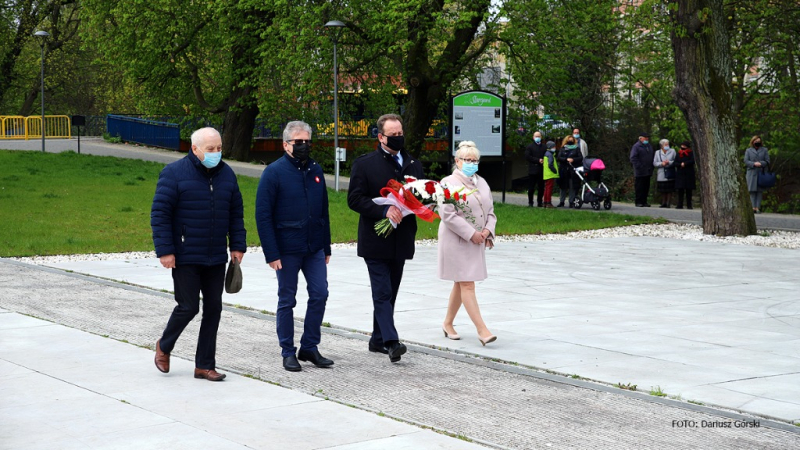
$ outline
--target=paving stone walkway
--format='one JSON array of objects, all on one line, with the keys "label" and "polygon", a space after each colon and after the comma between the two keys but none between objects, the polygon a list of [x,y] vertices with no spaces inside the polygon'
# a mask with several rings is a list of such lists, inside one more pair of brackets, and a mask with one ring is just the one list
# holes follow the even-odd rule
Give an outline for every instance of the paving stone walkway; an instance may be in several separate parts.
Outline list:
[{"label": "paving stone walkway", "polygon": [[[273,316],[228,307],[223,313],[218,345],[218,367],[346,405],[442,431],[494,447],[522,449],[537,448],[618,448],[622,449],[675,448],[748,448],[780,449],[800,447],[798,427],[739,414],[660,399],[638,393],[614,392],[603,386],[556,377],[414,345],[399,364],[390,364],[386,356],[367,352],[365,335],[326,328],[321,351],[336,362],[334,369],[319,369],[307,365],[300,374],[283,371],[278,353],[274,350],[275,330]],[[0,307],[138,346],[152,347],[174,304],[169,295],[0,260]],[[188,326],[173,353],[177,358],[193,359],[198,321]],[[140,364],[152,367],[152,353],[148,352]],[[125,401],[135,405],[141,401],[133,392]],[[217,396],[236,383],[223,382]],[[9,411],[0,407],[0,424]],[[25,393],[10,393],[0,390],[2,398]],[[184,376],[174,371],[164,378]],[[108,371],[114,368],[115,360],[108,361]]]}]

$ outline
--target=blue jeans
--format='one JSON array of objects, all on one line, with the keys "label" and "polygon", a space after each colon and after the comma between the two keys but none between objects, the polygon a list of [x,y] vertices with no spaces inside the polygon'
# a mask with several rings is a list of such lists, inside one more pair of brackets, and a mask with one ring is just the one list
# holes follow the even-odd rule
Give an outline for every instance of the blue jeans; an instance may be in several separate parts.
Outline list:
[{"label": "blue jeans", "polygon": [[321,333],[320,328],[322,323],[328,295],[327,271],[324,250],[311,254],[299,254],[281,255],[280,259],[282,268],[277,271],[278,289],[278,303],[276,324],[278,337],[284,358],[296,354],[297,349],[294,345],[294,332],[293,309],[296,305],[296,299],[299,271],[303,272],[306,282],[309,296],[304,323],[304,331],[300,341],[300,350],[316,350],[321,340]]}]

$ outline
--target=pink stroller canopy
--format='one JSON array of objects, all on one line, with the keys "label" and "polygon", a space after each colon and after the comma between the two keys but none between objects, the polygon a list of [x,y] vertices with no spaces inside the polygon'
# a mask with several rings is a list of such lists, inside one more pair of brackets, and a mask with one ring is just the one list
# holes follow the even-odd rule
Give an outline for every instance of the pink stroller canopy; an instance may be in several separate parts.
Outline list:
[{"label": "pink stroller canopy", "polygon": [[587,170],[593,171],[597,170],[601,171],[606,169],[605,165],[601,159],[597,158],[586,158],[584,161],[584,169]]}]

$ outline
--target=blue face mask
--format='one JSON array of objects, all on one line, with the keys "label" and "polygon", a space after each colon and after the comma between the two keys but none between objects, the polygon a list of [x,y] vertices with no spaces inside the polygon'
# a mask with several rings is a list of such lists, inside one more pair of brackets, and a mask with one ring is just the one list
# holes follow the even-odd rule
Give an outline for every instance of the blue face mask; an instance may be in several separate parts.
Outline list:
[{"label": "blue face mask", "polygon": [[210,169],[217,166],[221,160],[221,156],[222,156],[221,152],[204,152],[204,158],[201,162],[202,165]]},{"label": "blue face mask", "polygon": [[576,140],[580,138],[580,134],[573,134],[573,136]]},{"label": "blue face mask", "polygon": [[534,141],[538,144],[539,143],[541,143],[541,137],[534,137]]},{"label": "blue face mask", "polygon": [[471,163],[463,162],[461,170],[466,176],[470,177],[474,175],[478,170],[478,163]]},{"label": "blue face mask", "polygon": [[643,140],[643,144],[647,145],[649,142],[649,140]]}]

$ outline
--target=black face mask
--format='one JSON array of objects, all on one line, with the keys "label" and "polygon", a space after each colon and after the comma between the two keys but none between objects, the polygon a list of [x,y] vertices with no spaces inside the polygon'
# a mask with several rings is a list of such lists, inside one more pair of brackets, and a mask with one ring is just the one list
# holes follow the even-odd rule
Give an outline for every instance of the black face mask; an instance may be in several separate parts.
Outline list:
[{"label": "black face mask", "polygon": [[397,151],[404,149],[404,136],[386,136],[387,140],[387,146],[391,149]]},{"label": "black face mask", "polygon": [[298,159],[300,162],[304,162],[308,159],[311,149],[309,144],[305,143],[301,144],[292,144],[293,149],[292,153],[293,157]]},{"label": "black face mask", "polygon": [[760,148],[762,145],[763,144],[759,141],[755,142],[754,143],[754,147],[756,148]]}]

